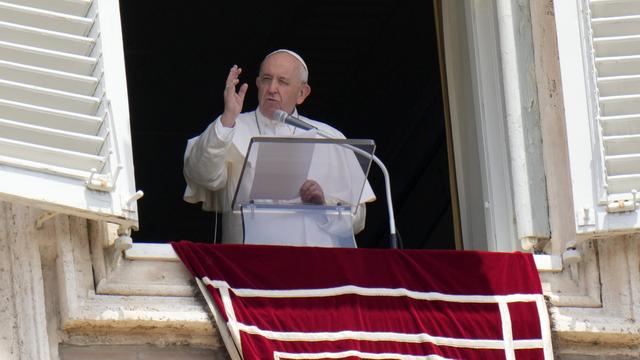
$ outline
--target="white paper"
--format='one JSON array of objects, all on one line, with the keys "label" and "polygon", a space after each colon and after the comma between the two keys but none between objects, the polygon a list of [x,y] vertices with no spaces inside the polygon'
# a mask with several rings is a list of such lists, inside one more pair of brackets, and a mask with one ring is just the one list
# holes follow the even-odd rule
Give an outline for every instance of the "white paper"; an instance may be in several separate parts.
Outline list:
[{"label": "white paper", "polygon": [[[299,189],[308,178],[309,170],[315,147],[314,143],[260,143],[255,163],[255,172],[249,198],[256,201],[265,200],[280,200],[291,201],[299,198]],[[304,132],[301,137],[315,137],[315,132]]]}]

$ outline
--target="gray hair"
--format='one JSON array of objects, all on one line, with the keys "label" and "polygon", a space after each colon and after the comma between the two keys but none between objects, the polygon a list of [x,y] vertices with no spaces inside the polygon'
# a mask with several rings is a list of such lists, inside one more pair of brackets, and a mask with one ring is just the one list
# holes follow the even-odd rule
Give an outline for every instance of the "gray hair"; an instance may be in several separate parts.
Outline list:
[{"label": "gray hair", "polygon": [[271,56],[277,53],[285,53],[290,55],[294,57],[300,64],[300,78],[301,82],[306,84],[308,81],[309,73],[307,65],[300,55],[290,50],[286,49],[280,49],[273,51],[267,55],[266,55],[261,64],[261,68],[265,60]]}]

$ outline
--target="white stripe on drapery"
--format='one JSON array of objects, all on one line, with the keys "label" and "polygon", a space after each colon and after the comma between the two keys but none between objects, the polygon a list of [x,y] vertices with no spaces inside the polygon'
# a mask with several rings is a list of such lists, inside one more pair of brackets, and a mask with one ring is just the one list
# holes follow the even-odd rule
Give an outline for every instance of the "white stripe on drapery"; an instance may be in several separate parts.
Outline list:
[{"label": "white stripe on drapery", "polygon": [[274,352],[274,360],[320,359],[341,359],[347,357],[357,357],[361,359],[377,359],[412,360],[450,360],[438,355],[410,355],[391,353],[367,353],[354,350],[347,350],[349,351],[335,352],[309,353],[296,353]]},{"label": "white stripe on drapery", "polygon": [[367,288],[353,285],[349,285],[331,288],[313,289],[270,290],[258,289],[239,289],[231,288],[226,281],[214,280],[204,277],[203,281],[207,284],[215,288],[227,288],[233,292],[236,296],[245,297],[286,298],[294,298],[325,297],[351,294],[365,296],[380,296],[399,297],[403,296],[419,300],[440,301],[466,303],[531,302],[536,302],[540,301],[544,303],[544,297],[540,294],[521,294],[499,295],[456,295],[433,292],[422,292],[410,290],[402,288]]},{"label": "white stripe on drapery", "polygon": [[240,332],[232,303],[229,292],[228,288],[218,288],[223,304],[225,313],[226,313],[228,321],[227,324],[234,339],[234,341],[237,345],[239,351],[242,352],[242,344],[240,340]]},{"label": "white stripe on drapery", "polygon": [[[234,289],[225,281],[214,280],[204,277],[202,281],[220,292],[227,316],[229,320],[228,326],[239,344],[239,335],[241,331],[250,334],[259,335],[272,340],[287,341],[327,341],[350,340],[373,341],[391,341],[413,343],[431,343],[437,345],[476,349],[498,349],[505,350],[506,359],[515,359],[515,350],[543,348],[546,359],[552,359],[549,324],[546,309],[543,296],[539,294],[481,295],[455,295],[432,292],[424,292],[414,291],[402,288],[368,288],[350,285],[331,288],[317,289],[282,290],[247,289]],[[256,326],[244,324],[237,321],[230,296],[230,292],[240,297],[289,298],[320,297],[326,297],[350,294],[365,296],[381,296],[398,297],[403,296],[418,300],[433,301],[442,301],[460,303],[498,303],[502,323],[503,335],[503,340],[475,339],[466,339],[432,336],[428,334],[411,334],[391,332],[348,331],[330,332],[291,332],[273,331],[261,329]],[[511,319],[507,304],[511,302],[535,302],[538,310],[543,339],[533,339],[513,340]]]},{"label": "white stripe on drapery", "polygon": [[539,321],[541,329],[542,338],[544,346],[544,359],[553,359],[553,355],[551,335],[551,330],[550,326],[549,315],[547,311],[546,303],[543,301],[537,301],[536,304],[539,317]]},{"label": "white stripe on drapery", "polygon": [[221,336],[231,360],[242,360],[239,348],[240,344],[236,344],[222,316],[214,303],[208,288],[204,284],[198,277],[195,277],[195,281],[207,304],[214,318],[215,323]]},{"label": "white stripe on drapery", "polygon": [[509,309],[507,303],[503,302],[499,302],[498,304],[500,312],[501,322],[502,326],[505,356],[506,360],[515,360],[514,342],[513,338],[511,318]]},{"label": "white stripe on drapery", "polygon": [[[446,346],[475,349],[504,349],[504,340],[475,339],[467,339],[443,337],[438,337],[423,333],[419,334],[409,334],[393,332],[344,331],[332,332],[287,332],[264,330],[252,325],[248,325],[238,322],[236,324],[239,330],[248,334],[260,335],[268,339],[282,341],[331,341],[350,340],[373,341],[391,341],[409,343],[429,343]],[[513,345],[514,349],[519,349],[542,348],[542,340],[532,339],[527,340],[517,340],[513,341]]]}]

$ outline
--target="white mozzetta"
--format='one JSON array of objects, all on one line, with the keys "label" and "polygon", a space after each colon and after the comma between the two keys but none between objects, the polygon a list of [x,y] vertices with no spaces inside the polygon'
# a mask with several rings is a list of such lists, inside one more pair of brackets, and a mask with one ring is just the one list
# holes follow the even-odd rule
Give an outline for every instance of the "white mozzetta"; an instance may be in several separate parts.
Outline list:
[{"label": "white mozzetta", "polygon": [[0,166],[0,175],[3,180],[0,186],[0,198],[58,212],[119,223],[125,227],[137,227],[136,201],[129,201],[135,192],[130,136],[128,107],[118,3],[106,0],[0,0]]}]

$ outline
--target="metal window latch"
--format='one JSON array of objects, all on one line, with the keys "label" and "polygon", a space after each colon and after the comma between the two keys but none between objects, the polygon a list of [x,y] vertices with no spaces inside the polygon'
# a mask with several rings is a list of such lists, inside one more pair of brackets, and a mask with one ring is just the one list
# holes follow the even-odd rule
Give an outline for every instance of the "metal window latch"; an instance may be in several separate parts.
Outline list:
[{"label": "metal window latch", "polygon": [[93,168],[91,169],[89,177],[85,183],[86,187],[92,190],[107,192],[110,192],[114,190],[116,180],[122,167],[118,166],[113,176],[107,175],[102,175],[98,173],[97,169]]},{"label": "metal window latch", "polygon": [[138,190],[138,191],[128,197],[129,198],[123,197],[122,203],[123,202],[124,203],[123,210],[131,212],[134,211],[132,207],[136,201],[143,197],[144,196],[144,192],[142,190]]},{"label": "metal window latch", "polygon": [[606,208],[607,212],[611,213],[615,213],[636,211],[638,207],[637,204],[637,190],[633,189],[631,192],[630,197],[622,198],[614,200],[610,200],[607,204]]}]

